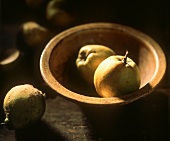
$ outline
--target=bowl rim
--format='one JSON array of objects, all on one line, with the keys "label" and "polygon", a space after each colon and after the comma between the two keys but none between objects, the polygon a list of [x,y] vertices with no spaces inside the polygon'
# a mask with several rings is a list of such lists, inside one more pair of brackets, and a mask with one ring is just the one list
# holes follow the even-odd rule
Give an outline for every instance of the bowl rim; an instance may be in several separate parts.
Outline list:
[{"label": "bowl rim", "polygon": [[[47,44],[42,52],[40,59],[40,72],[46,84],[50,86],[50,88],[51,88],[59,94],[71,100],[76,101],[82,103],[97,105],[118,105],[127,104],[132,102],[151,93],[154,89],[159,83],[163,77],[165,73],[166,67],[166,59],[164,53],[162,49],[156,41],[149,36],[140,31],[137,30],[131,27],[115,23],[101,22],[97,22],[99,23],[88,23],[75,26],[64,31],[63,31],[52,38]],[[106,28],[109,29],[113,29],[120,30],[127,33],[140,40],[146,44],[148,44],[148,47],[152,50],[154,55],[156,59],[156,69],[154,75],[151,80],[151,81],[137,91],[133,93],[126,95],[122,97],[115,97],[107,98],[93,97],[82,95],[75,92],[71,91],[60,84],[51,73],[49,66],[50,55],[53,49],[56,45],[58,43],[64,38],[72,35],[73,34],[83,30],[89,30],[89,28],[98,29],[98,28],[102,29]],[[142,40],[144,37],[145,41]]]}]

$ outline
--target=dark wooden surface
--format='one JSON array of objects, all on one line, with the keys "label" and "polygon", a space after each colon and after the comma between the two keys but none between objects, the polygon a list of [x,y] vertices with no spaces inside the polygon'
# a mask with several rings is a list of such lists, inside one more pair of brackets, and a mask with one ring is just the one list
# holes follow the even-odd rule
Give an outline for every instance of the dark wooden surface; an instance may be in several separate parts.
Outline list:
[{"label": "dark wooden surface", "polygon": [[[124,141],[128,140],[145,141],[168,141],[170,132],[169,130],[170,124],[169,92],[166,96],[160,91],[155,91],[150,95],[127,105],[115,107],[95,107],[91,105],[82,105],[78,103],[74,103],[61,97],[52,90],[46,86],[41,77],[39,70],[39,59],[42,47],[38,53],[35,50],[23,51],[18,62],[9,67],[0,67],[0,123],[5,119],[2,107],[4,98],[7,91],[11,88],[16,85],[27,83],[31,84],[40,89],[47,94],[46,105],[46,111],[41,121],[25,129],[15,131],[13,130],[9,130],[4,126],[0,126],[0,141],[82,141]],[[170,3],[168,0],[131,1],[114,1],[106,0],[103,4],[103,0],[81,2],[73,0],[76,4],[80,14],[79,19],[75,25],[89,22],[102,21],[106,21],[119,23],[131,26],[140,30],[146,33],[156,40],[162,47],[167,58],[167,71],[162,83],[161,82],[160,86],[170,87],[169,63],[170,41],[170,11],[169,7]],[[22,0],[15,1],[3,0],[1,2],[1,32],[0,37],[1,43],[0,50],[14,47],[18,47],[17,38],[19,28],[22,22],[32,20],[37,21],[46,25],[44,18],[42,15],[43,10],[38,9],[38,10],[28,8]]]},{"label": "dark wooden surface", "polygon": [[41,121],[30,127],[25,129],[15,131],[13,130],[8,130],[5,126],[0,127],[0,140],[3,141],[57,141],[81,141],[79,140],[88,141],[110,141],[114,140],[121,141],[131,140],[146,141],[168,141],[169,137],[169,126],[168,122],[169,118],[168,112],[169,110],[168,106],[168,101],[167,96],[163,95],[159,93],[153,93],[153,94],[145,98],[128,105],[119,107],[89,107],[79,106],[76,104],[64,99],[60,97],[57,97],[53,99],[46,99],[46,111]]}]

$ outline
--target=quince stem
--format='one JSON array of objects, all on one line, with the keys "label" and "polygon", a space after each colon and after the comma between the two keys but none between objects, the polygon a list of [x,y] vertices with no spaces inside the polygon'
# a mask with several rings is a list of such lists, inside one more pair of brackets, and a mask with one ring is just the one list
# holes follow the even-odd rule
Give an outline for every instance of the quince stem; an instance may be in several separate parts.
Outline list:
[{"label": "quince stem", "polygon": [[126,65],[127,63],[127,56],[129,52],[126,50],[125,56],[123,57],[123,61]]}]

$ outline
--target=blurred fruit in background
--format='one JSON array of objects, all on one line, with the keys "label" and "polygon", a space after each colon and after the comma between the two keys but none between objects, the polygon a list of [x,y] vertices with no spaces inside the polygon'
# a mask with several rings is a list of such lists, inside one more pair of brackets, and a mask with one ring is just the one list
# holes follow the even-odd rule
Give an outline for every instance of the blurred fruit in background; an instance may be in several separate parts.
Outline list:
[{"label": "blurred fruit in background", "polygon": [[21,31],[20,29],[21,36],[23,40],[29,47],[33,47],[33,48],[41,46],[45,46],[47,42],[51,39],[52,35],[52,31],[51,33],[46,27],[44,27],[37,23],[33,21],[29,21],[24,23],[21,25]]},{"label": "blurred fruit in background", "polygon": [[57,27],[62,27],[60,28],[67,27],[68,27],[73,24],[76,18],[76,17],[72,9],[74,8],[70,6],[66,1],[62,0],[52,0],[47,4],[46,11],[46,17],[47,21],[48,21],[53,25]]}]

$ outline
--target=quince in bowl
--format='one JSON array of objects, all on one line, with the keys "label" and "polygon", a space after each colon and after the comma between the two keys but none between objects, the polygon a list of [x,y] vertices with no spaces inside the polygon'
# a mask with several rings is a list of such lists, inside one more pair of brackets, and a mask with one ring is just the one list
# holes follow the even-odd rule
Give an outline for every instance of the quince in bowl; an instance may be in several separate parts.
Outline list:
[{"label": "quince in bowl", "polygon": [[[40,61],[40,69],[42,76],[45,81],[52,89],[56,91],[56,94],[60,94],[66,98],[75,102],[84,103],[94,105],[111,105],[126,104],[130,103],[151,93],[158,84],[159,84],[163,77],[166,69],[166,61],[165,56],[163,51],[157,42],[147,35],[137,30],[130,27],[118,24],[112,23],[87,23],[89,24],[79,25],[66,30],[60,33],[51,39],[44,49],[41,56]],[[90,85],[83,80],[76,66],[76,59],[78,55],[79,50],[86,45],[101,45],[106,46],[112,49],[117,55],[123,55],[127,49],[129,53],[128,57],[132,59],[137,65],[140,71],[141,82],[138,90],[132,93],[122,96],[116,96],[103,98],[98,95],[93,85]]]}]

